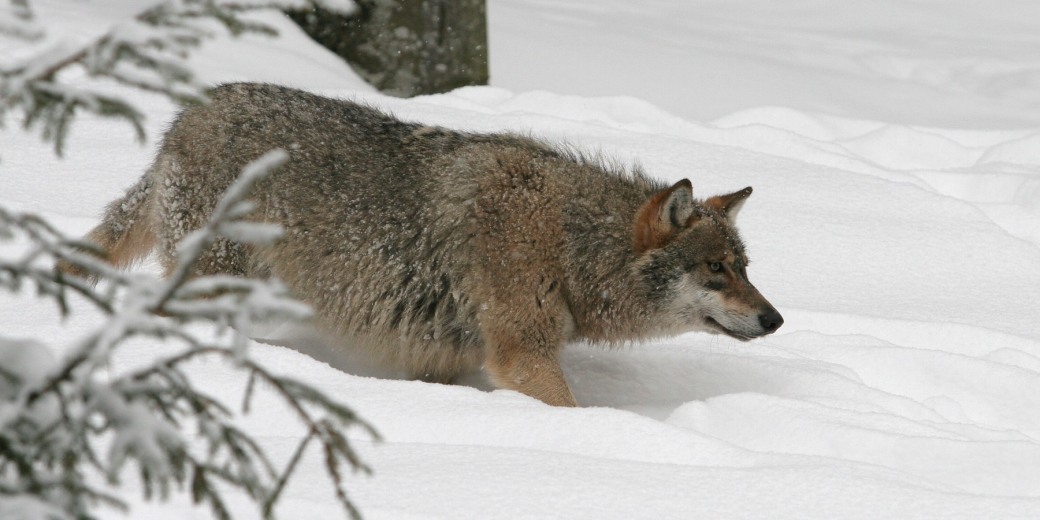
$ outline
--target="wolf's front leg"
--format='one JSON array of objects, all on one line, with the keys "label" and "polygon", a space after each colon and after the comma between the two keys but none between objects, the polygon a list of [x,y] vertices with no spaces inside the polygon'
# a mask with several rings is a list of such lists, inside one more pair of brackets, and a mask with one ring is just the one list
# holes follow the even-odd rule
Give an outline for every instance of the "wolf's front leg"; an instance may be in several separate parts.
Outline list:
[{"label": "wolf's front leg", "polygon": [[545,291],[544,286],[537,296],[524,291],[502,294],[487,305],[481,317],[482,327],[486,344],[486,358],[485,369],[491,380],[497,386],[518,391],[555,406],[578,406],[565,380],[558,359],[558,353],[565,343],[567,325],[570,315],[555,288],[557,284],[551,284],[552,289]]},{"label": "wolf's front leg", "polygon": [[578,406],[565,380],[555,352],[537,352],[526,349],[520,344],[501,338],[494,338],[491,342],[485,367],[492,382],[498,387],[515,390],[538,399],[548,404],[556,406]]}]

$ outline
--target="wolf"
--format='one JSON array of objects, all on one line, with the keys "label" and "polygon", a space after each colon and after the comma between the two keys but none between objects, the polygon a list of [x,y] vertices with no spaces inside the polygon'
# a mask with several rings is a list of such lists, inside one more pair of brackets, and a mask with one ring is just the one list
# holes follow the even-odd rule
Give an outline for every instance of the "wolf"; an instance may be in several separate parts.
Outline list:
[{"label": "wolf", "polygon": [[277,147],[288,151],[289,163],[253,188],[254,221],[280,224],[285,232],[274,244],[261,247],[220,240],[195,264],[193,275],[227,274],[250,277],[278,277],[297,298],[313,306],[316,322],[340,342],[425,381],[444,382],[482,367],[495,387],[515,390],[555,406],[577,406],[557,357],[564,344],[581,340],[616,344],[700,330],[746,340],[775,332],[784,319],[748,280],[749,257],[733,222],[752,188],[701,200],[694,197],[690,180],[663,185],[636,168],[622,168],[563,146],[509,133],[469,133],[400,120],[368,106],[269,84],[233,83],[212,89],[208,103],[182,109],[164,136],[152,166],[124,196],[108,205],[101,223],[85,237],[105,251],[109,262],[123,268],[155,250],[168,275],[176,263],[176,243],[206,222],[221,196],[248,162]]}]

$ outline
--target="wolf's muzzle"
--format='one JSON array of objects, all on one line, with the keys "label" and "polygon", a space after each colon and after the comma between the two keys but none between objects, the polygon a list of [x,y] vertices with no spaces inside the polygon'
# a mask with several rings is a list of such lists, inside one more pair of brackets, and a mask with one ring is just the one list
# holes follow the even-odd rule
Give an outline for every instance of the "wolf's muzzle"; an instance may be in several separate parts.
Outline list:
[{"label": "wolf's muzzle", "polygon": [[774,332],[784,323],[784,319],[776,309],[770,307],[770,308],[760,313],[758,317],[761,326],[765,332],[766,335]]}]

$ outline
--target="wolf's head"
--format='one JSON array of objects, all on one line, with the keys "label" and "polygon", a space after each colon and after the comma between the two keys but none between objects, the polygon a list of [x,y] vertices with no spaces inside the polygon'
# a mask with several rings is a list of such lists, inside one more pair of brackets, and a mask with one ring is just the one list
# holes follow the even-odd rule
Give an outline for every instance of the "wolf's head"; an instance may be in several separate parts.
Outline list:
[{"label": "wolf's head", "polygon": [[662,332],[680,332],[699,330],[726,334],[738,339],[745,340],[775,332],[783,323],[783,318],[749,281],[746,270],[748,260],[743,244],[733,223],[740,208],[752,191],[750,187],[727,195],[717,196],[701,201],[694,200],[690,181],[685,179],[666,189],[656,193],[639,208],[634,224],[633,248],[640,257],[636,266],[657,312],[656,321]]}]

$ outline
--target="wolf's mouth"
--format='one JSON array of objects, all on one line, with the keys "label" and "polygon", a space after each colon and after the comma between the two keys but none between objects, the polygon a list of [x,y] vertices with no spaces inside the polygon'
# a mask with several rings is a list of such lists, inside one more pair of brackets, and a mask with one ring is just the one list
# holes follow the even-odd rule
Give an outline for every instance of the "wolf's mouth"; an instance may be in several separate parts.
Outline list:
[{"label": "wolf's mouth", "polygon": [[705,322],[719,332],[741,341],[748,341],[754,337],[739,333],[726,328],[713,318],[709,316],[705,318]]}]

